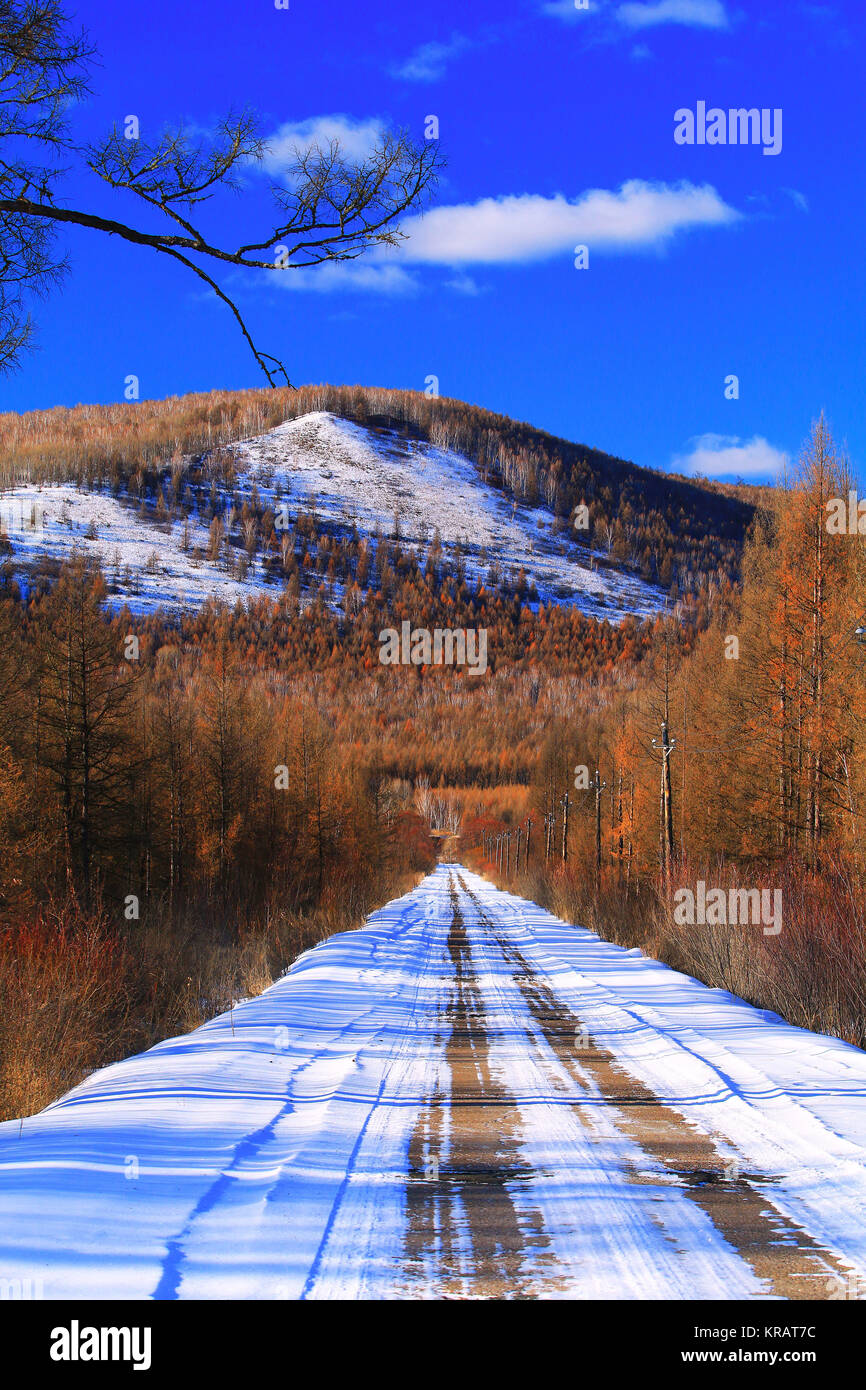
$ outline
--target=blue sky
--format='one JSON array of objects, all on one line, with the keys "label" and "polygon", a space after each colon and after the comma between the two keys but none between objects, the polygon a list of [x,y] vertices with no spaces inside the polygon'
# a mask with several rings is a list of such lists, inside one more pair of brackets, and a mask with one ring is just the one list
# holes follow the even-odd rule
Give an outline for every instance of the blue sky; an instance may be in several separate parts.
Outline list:
[{"label": "blue sky", "polygon": [[[407,127],[421,140],[427,116],[436,115],[447,167],[430,214],[413,224],[403,251],[331,270],[259,275],[229,270],[222,281],[236,295],[260,345],[284,359],[295,382],[324,381],[418,388],[435,375],[442,391],[652,467],[763,477],[797,449],[821,408],[858,467],[866,457],[864,411],[864,8],[858,3],[804,3],[800,0],[590,0],[586,11],[569,0],[506,0],[410,6],[373,0],[291,0],[287,11],[266,0],[114,4],[95,0],[74,11],[101,51],[90,101],[73,115],[76,132],[91,139],[135,113],[146,136],[179,119],[206,131],[227,108],[254,105],[272,137],[272,169],[288,143],[337,130],[359,148],[381,126]],[[143,398],[263,383],[228,312],[184,271],[153,254],[84,229],[63,233],[72,271],[50,302],[36,305],[40,348],[14,377],[0,380],[0,409],[122,400],[126,376],[139,376]],[[781,150],[765,155],[762,144],[677,144],[675,112],[706,107],[782,110]],[[253,239],[271,226],[262,177],[251,172],[240,195],[211,205],[201,217],[210,229]],[[137,207],[115,202],[91,177],[72,175],[62,186],[62,202],[141,220]],[[577,244],[589,246],[589,268],[574,268]],[[739,378],[739,399],[725,399],[725,380]]]}]

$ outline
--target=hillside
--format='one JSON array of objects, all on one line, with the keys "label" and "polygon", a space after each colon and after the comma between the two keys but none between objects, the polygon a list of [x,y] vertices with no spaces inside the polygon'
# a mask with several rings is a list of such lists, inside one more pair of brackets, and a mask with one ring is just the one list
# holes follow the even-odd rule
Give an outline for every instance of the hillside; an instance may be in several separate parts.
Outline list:
[{"label": "hillside", "polygon": [[[656,473],[467,405],[406,392],[308,386],[296,392],[218,394],[125,406],[89,407],[0,417],[0,502],[7,573],[27,590],[45,585],[74,550],[99,557],[115,604],[126,602],[136,611],[195,610],[208,596],[229,602],[293,585],[300,596],[325,586],[327,599],[339,604],[348,586],[369,587],[385,540],[416,565],[531,602],[568,602],[595,617],[656,613],[669,598],[736,579],[740,548],[754,508],[737,493]],[[586,507],[584,527],[571,524],[578,506]]]}]

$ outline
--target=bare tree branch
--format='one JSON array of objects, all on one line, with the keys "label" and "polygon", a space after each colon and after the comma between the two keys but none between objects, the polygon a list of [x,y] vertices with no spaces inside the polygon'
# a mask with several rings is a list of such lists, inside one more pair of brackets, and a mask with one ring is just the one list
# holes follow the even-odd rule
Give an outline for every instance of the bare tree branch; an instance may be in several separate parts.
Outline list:
[{"label": "bare tree branch", "polygon": [[[204,270],[177,250],[169,247],[156,248],[171,256],[186,266],[209,285],[217,296],[230,308],[257,362],[266,376],[271,387],[275,387],[280,384],[277,378],[281,375],[286,386],[293,388],[285,367],[279,359],[257,349],[245,323],[236,305]],[[268,362],[272,364],[269,369]]]},{"label": "bare tree branch", "polygon": [[[0,0],[0,192],[6,200],[10,194],[50,202],[58,154],[68,148],[67,112],[71,103],[82,98],[87,92],[84,70],[93,53],[84,35],[71,32],[56,0]],[[43,297],[58,282],[67,267],[64,258],[54,255],[52,230],[48,220],[38,217],[24,219],[4,206],[0,211],[0,373],[12,369],[32,342],[33,326],[27,307],[27,297]],[[51,156],[50,163],[32,163],[33,143]]]},{"label": "bare tree branch", "polygon": [[[25,293],[46,293],[66,265],[51,254],[52,231],[63,223],[86,227],[171,256],[204,281],[231,310],[255,358],[271,385],[289,377],[281,361],[257,348],[235,302],[200,265],[199,257],[247,269],[274,271],[306,269],[329,262],[348,262],[377,246],[397,247],[404,238],[398,218],[422,206],[435,186],[441,162],[435,143],[415,144],[406,132],[383,133],[364,157],[349,159],[338,140],[295,148],[280,181],[271,181],[270,192],[278,214],[271,228],[238,248],[227,247],[192,221],[193,211],[222,191],[238,191],[242,178],[260,175],[269,151],[253,112],[228,113],[209,140],[193,139],[182,127],[167,130],[151,144],[114,129],[103,142],[80,149],[68,140],[66,109],[87,90],[82,72],[93,53],[83,35],[71,35],[58,0],[0,0],[0,371],[14,364],[29,340],[30,326],[24,303]],[[127,221],[57,204],[54,187],[64,172],[57,162],[61,154],[70,155],[116,193],[133,195],[166,221],[161,230],[148,230]],[[27,156],[35,141],[45,162],[35,163]]]}]

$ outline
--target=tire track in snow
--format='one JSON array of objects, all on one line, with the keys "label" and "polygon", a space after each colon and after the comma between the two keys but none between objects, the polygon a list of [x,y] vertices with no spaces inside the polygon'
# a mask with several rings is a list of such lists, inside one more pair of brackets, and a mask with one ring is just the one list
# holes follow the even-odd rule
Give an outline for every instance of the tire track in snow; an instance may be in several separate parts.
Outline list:
[{"label": "tire track in snow", "polygon": [[[422,1185],[409,1179],[405,1261],[410,1283],[395,1290],[447,1297],[691,1297],[697,1287],[705,1296],[753,1297],[763,1290],[749,1267],[726,1245],[705,1216],[672,1187],[638,1188],[631,1171],[651,1159],[609,1132],[589,1133],[574,1104],[584,1090],[562,1069],[530,1012],[503,948],[503,930],[495,930],[464,893],[457,918],[471,956],[471,976],[465,966],[467,951],[455,935],[456,976],[471,1007],[452,1007],[451,1085],[439,1090],[421,1114],[409,1153],[415,1173],[426,1155],[446,1167]],[[637,1154],[631,1170],[626,1149]],[[447,1144],[439,1134],[447,1123]]]},{"label": "tire track in snow", "polygon": [[[588,1090],[588,1082],[609,1107],[614,1124],[667,1169],[671,1182],[704,1211],[727,1242],[747,1262],[773,1295],[787,1299],[821,1299],[849,1277],[847,1267],[831,1252],[771,1205],[772,1196],[761,1188],[771,1180],[765,1175],[745,1172],[722,1155],[709,1136],[700,1131],[619,1065],[615,1057],[587,1033],[580,1019],[557,998],[549,982],[526,960],[505,924],[499,924],[461,877],[461,886],[488,925],[514,969],[514,977],[540,1029],[561,1065],[578,1085]],[[657,1175],[635,1171],[634,1182],[656,1183]],[[578,1100],[575,1110],[586,1121],[586,1110]],[[581,1046],[575,1052],[575,1038],[581,1036]]]},{"label": "tire track in snow", "polygon": [[[632,1182],[631,1168],[652,1162],[597,1116],[591,1133],[574,1111],[579,1092],[572,1077],[562,1069],[528,1008],[502,947],[503,927],[496,931],[464,892],[461,903],[474,955],[491,1072],[500,1082],[511,1135],[517,1147],[520,1173],[500,1173],[527,1236],[520,1260],[521,1288],[512,1288],[501,1270],[480,1268],[467,1291],[473,1296],[492,1297],[514,1294],[539,1297],[674,1298],[758,1295],[763,1290],[752,1272],[724,1242],[703,1214],[671,1187],[639,1188]],[[479,1117],[487,1109],[487,1097],[477,1092],[454,1096],[450,1115],[453,1126],[462,1107]],[[431,1289],[441,1286],[442,1276],[434,1265],[427,1271]],[[488,1161],[496,1156],[496,1140],[489,1144]],[[504,928],[506,938],[514,933],[514,923]]]},{"label": "tire track in snow", "polygon": [[[442,961],[445,946],[443,904],[445,889],[444,879],[432,876],[425,883],[426,908],[420,929],[424,955],[416,974],[402,1034],[383,1056],[384,1071],[379,1089],[359,1131],[334,1198],[312,1263],[299,1297],[313,1299],[381,1296],[393,1271],[402,1231],[402,1197],[404,1193],[409,1136],[438,1064],[437,1040],[441,1010]],[[272,1193],[275,1204],[281,1199],[279,1187]],[[399,1221],[394,1219],[395,1201],[400,1205]]]},{"label": "tire track in snow", "polygon": [[[323,1065],[341,1064],[341,1074],[332,1086],[328,1097],[313,1102],[323,1110],[338,1102],[345,1093],[347,1080],[359,1070],[358,1056],[369,1055],[394,1027],[388,1014],[373,1032],[368,1031],[369,1022],[382,1014],[382,1001],[374,995],[374,1002],[357,1017],[322,1041],[306,1062],[291,1072],[285,1101],[273,1116],[257,1131],[243,1138],[223,1171],[197,1201],[182,1229],[168,1241],[162,1272],[152,1297],[166,1300],[182,1296],[182,1285],[196,1259],[192,1249],[198,1230],[212,1212],[220,1217],[234,1190],[247,1181],[268,1145],[279,1141],[279,1127],[306,1103],[298,1084]],[[299,1297],[306,1297],[312,1288],[356,1158],[372,1116],[389,1078],[386,1071],[350,1155],[345,1177],[340,1184],[312,1266]],[[371,951],[371,983],[384,954],[383,968],[394,968],[395,949],[411,948],[413,938],[430,922],[429,908],[410,920],[404,927],[393,929]],[[287,1135],[277,1159],[277,1172],[259,1207],[277,1199],[291,1169],[301,1161],[305,1135]],[[433,945],[429,941],[425,965],[417,973],[415,1000],[423,982]],[[356,1032],[359,1040],[357,1049],[351,1057],[345,1043]]]},{"label": "tire track in snow", "polygon": [[527,1266],[527,1254],[549,1246],[540,1212],[517,1206],[512,1195],[513,1185],[531,1181],[532,1174],[521,1149],[519,1121],[511,1094],[494,1073],[489,1025],[473,958],[480,944],[471,942],[453,883],[448,950],[454,975],[445,1058],[450,1075],[450,1091],[437,1094],[421,1114],[410,1144],[410,1170],[422,1175],[408,1182],[405,1258],[409,1278],[442,1296],[534,1296],[535,1288]]}]

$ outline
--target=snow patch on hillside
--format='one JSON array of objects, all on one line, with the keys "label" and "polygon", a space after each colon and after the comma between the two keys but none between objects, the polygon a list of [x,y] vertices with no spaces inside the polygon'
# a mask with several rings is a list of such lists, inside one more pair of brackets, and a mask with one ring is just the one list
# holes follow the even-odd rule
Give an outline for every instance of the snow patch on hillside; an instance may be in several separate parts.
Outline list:
[{"label": "snow patch on hillside", "polygon": [[520,504],[483,481],[473,463],[463,455],[386,430],[375,430],[354,424],[326,412],[312,412],[234,448],[242,468],[268,497],[279,482],[291,506],[314,501],[317,514],[336,524],[356,525],[360,532],[393,534],[396,518],[402,540],[424,556],[438,530],[445,554],[452,559],[459,545],[468,577],[485,580],[493,561],[503,578],[524,568],[528,582],[535,582],[541,601],[572,602],[588,612],[618,620],[627,613],[650,615],[664,607],[665,595],[634,576],[593,568],[577,560],[578,548],[568,539],[554,537],[550,512]]},{"label": "snow patch on hillside", "polygon": [[[257,575],[241,583],[204,557],[208,539],[207,527],[190,517],[188,552],[183,551],[183,522],[161,526],[140,518],[136,509],[108,493],[81,491],[73,484],[40,487],[23,485],[3,494],[0,503],[4,534],[12,545],[12,561],[15,576],[26,592],[30,567],[43,555],[62,563],[77,554],[100,559],[111,592],[110,607],[128,606],[135,613],[198,609],[209,597],[231,604],[267,587],[273,595],[279,592],[273,584],[267,586]],[[27,524],[22,527],[15,523],[22,507]],[[30,520],[36,508],[36,526]]]},{"label": "snow patch on hillside", "polygon": [[[555,536],[550,512],[521,505],[484,482],[472,462],[458,453],[388,431],[361,427],[324,412],[315,412],[287,422],[264,435],[232,446],[239,467],[234,499],[239,504],[256,490],[260,501],[278,513],[286,507],[293,522],[299,510],[314,510],[320,524],[343,531],[354,524],[361,535],[399,536],[424,561],[438,531],[445,560],[461,557],[468,580],[487,582],[492,564],[500,579],[516,578],[521,567],[541,601],[569,603],[592,615],[618,622],[627,614],[652,615],[664,607],[664,594],[632,575],[595,567],[595,560],[569,536]],[[209,597],[231,605],[258,593],[279,594],[281,585],[266,580],[259,555],[243,580],[207,557],[208,523],[197,515],[161,524],[139,513],[136,503],[105,492],[81,490],[73,484],[39,486],[28,483],[0,496],[0,520],[11,547],[12,568],[26,590],[30,571],[41,555],[62,563],[77,553],[99,557],[111,590],[110,604],[146,614],[157,609],[195,611]]]}]

